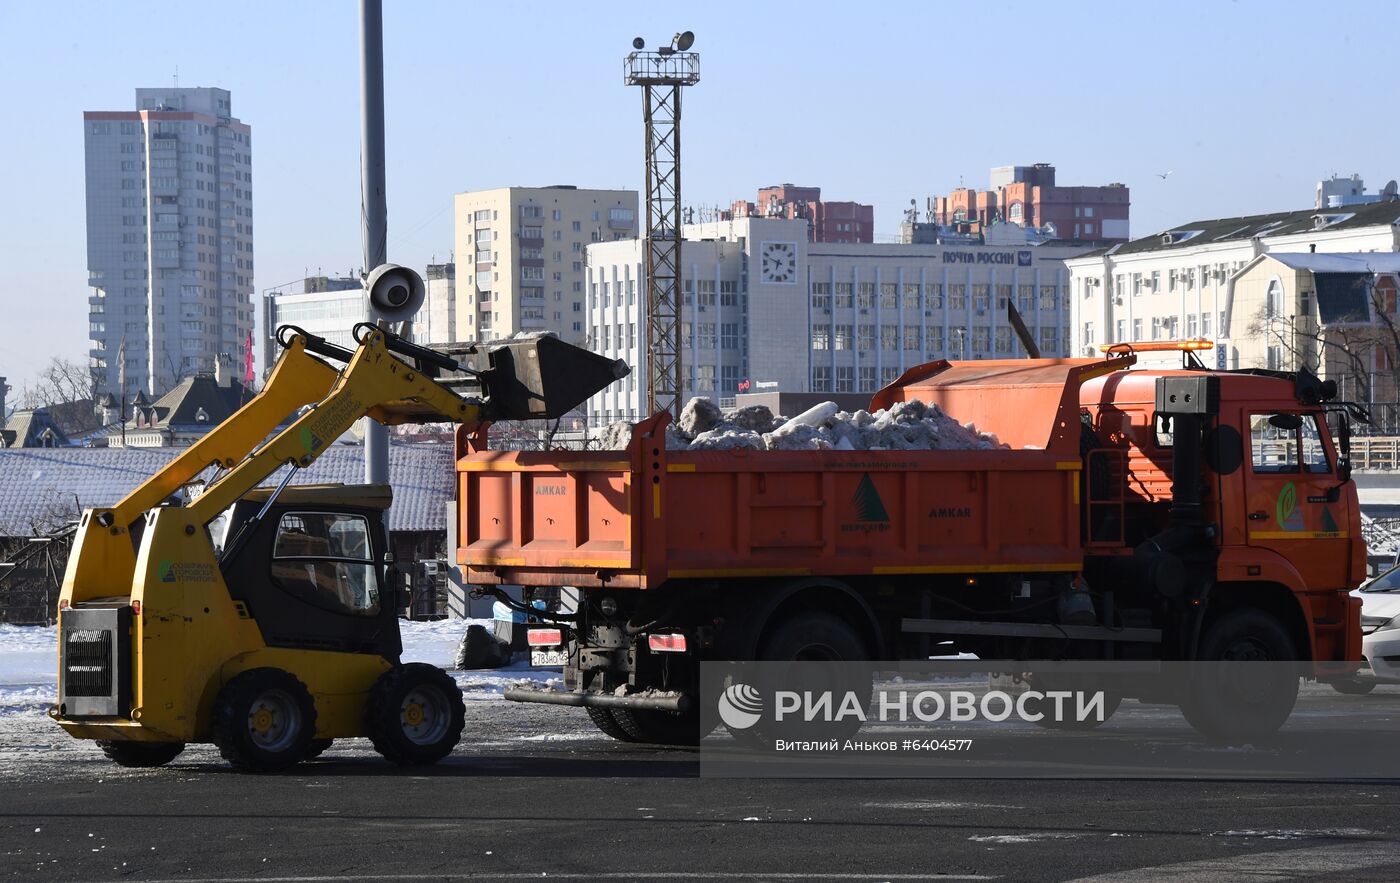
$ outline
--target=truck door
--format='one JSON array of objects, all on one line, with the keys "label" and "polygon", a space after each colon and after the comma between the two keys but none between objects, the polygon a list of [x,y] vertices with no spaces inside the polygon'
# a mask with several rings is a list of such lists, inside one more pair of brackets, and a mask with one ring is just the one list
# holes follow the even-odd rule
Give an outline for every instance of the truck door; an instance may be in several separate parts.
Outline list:
[{"label": "truck door", "polygon": [[1347,531],[1351,515],[1345,495],[1329,503],[1329,492],[1339,484],[1335,461],[1323,443],[1317,414],[1273,411],[1248,413],[1250,453],[1246,484],[1246,507],[1249,545],[1270,549],[1287,558],[1300,573],[1308,586],[1314,588],[1336,588],[1348,584],[1350,545]]}]

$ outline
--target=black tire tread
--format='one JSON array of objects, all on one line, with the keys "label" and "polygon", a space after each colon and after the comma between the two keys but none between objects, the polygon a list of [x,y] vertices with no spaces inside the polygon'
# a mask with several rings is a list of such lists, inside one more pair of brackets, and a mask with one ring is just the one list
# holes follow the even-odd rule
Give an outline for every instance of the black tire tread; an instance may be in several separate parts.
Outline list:
[{"label": "black tire tread", "polygon": [[623,742],[633,742],[637,741],[620,723],[616,718],[612,710],[607,708],[586,707],[585,710],[591,720],[599,730],[613,739]]},{"label": "black tire tread", "polygon": [[[274,668],[257,668],[243,672],[231,679],[216,696],[211,725],[211,738],[225,760],[241,772],[266,773],[282,771],[305,759],[315,732],[316,714],[314,701],[304,683],[289,672]],[[302,705],[302,730],[296,744],[278,756],[269,756],[246,743],[244,731],[248,705],[259,693],[272,688],[282,689],[297,697]]]},{"label": "black tire tread", "polygon": [[120,766],[130,768],[149,768],[163,766],[183,752],[186,743],[178,742],[149,742],[100,740],[96,743],[105,756]]},{"label": "black tire tread", "polygon": [[[366,734],[377,752],[391,762],[404,766],[432,765],[449,754],[457,744],[465,724],[465,707],[458,684],[440,668],[424,663],[408,663],[394,666],[377,680],[370,692],[366,706]],[[400,721],[401,697],[420,684],[436,686],[448,694],[453,718],[442,740],[431,746],[416,745],[403,737]]]}]

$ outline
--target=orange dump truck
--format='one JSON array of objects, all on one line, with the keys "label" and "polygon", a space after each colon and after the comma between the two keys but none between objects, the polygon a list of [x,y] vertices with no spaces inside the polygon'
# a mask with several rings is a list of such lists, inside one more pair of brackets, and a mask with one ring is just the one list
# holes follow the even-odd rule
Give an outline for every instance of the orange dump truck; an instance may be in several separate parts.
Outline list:
[{"label": "orange dump truck", "polygon": [[[992,450],[666,451],[664,413],[638,424],[626,451],[497,452],[484,449],[484,432],[461,432],[458,441],[458,561],[473,586],[578,587],[579,607],[530,632],[536,656],[565,665],[565,690],[513,690],[507,698],[585,707],[600,728],[619,740],[694,743],[712,724],[696,704],[700,660],[895,660],[966,651],[997,659],[1298,660],[1324,680],[1348,677],[1360,652],[1358,610],[1348,594],[1364,577],[1365,557],[1356,492],[1347,461],[1348,419],[1365,413],[1335,399],[1335,386],[1305,373],[1129,370],[1135,357],[931,363],[911,370],[873,397],[871,410],[918,398],[998,436],[1005,447]],[[1259,709],[1253,728],[1281,726],[1296,697],[1297,677],[1285,708]],[[1197,728],[1210,730],[1209,716],[1188,697],[1174,697]]]}]

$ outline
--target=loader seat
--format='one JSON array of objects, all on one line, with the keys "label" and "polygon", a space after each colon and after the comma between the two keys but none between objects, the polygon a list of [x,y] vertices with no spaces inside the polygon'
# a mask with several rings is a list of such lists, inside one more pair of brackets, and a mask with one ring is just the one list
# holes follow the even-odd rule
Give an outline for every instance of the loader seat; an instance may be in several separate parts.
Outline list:
[{"label": "loader seat", "polygon": [[273,560],[271,571],[274,578],[283,584],[295,586],[314,593],[320,593],[344,608],[358,611],[365,607],[364,599],[353,588],[346,564],[328,559],[331,555],[331,544],[326,538],[311,536],[300,531],[283,529],[278,536],[276,550],[278,557]]}]

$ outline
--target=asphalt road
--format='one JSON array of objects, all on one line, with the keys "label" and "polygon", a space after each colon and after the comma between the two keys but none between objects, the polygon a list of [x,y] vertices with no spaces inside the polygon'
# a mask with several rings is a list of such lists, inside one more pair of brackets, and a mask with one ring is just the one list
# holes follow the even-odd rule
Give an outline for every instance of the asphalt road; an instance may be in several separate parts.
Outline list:
[{"label": "asphalt road", "polygon": [[[470,727],[460,750],[437,768],[406,771],[382,763],[361,743],[337,744],[323,759],[276,777],[233,774],[208,747],[194,747],[161,771],[124,771],[109,765],[89,746],[38,729],[9,734],[0,782],[0,876],[49,880],[436,880],[440,879],[923,880],[935,879],[1216,881],[1311,879],[1400,880],[1400,783],[1032,780],[800,780],[700,778],[695,752],[628,747],[595,735],[576,709],[512,710],[509,732],[495,724]],[[539,714],[550,715],[549,737],[540,737]]]}]

